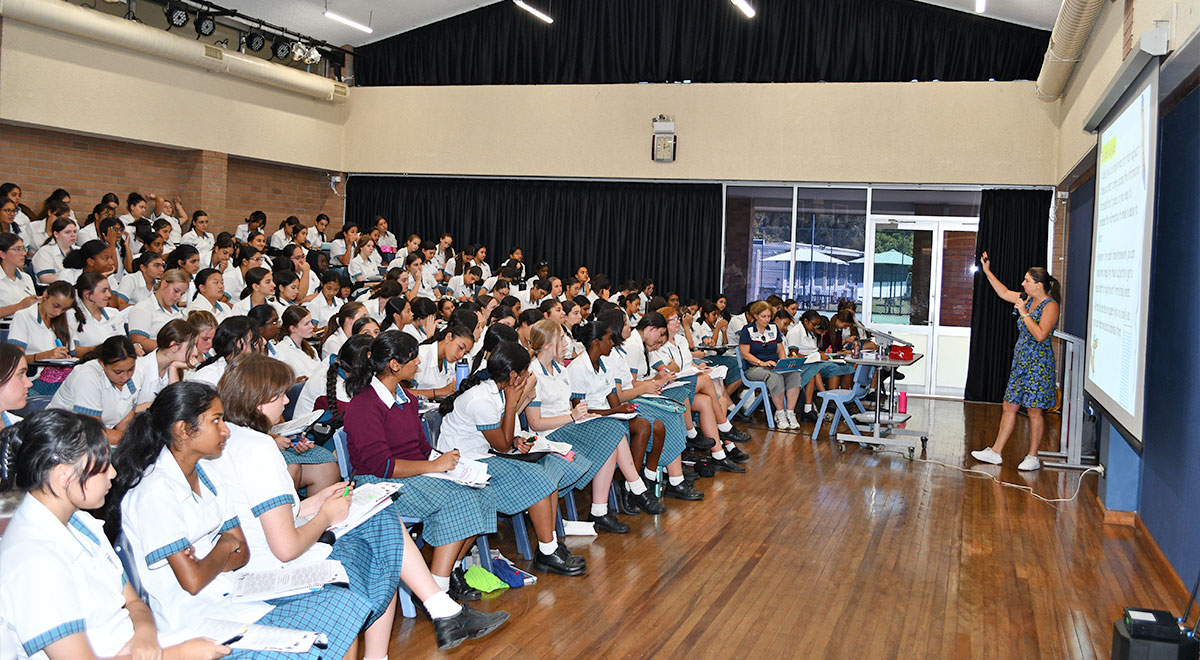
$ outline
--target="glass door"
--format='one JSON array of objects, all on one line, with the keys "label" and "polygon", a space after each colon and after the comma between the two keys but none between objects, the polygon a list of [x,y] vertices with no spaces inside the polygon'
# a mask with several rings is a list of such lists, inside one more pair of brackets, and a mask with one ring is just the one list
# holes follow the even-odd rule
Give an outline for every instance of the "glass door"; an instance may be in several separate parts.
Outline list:
[{"label": "glass door", "polygon": [[906,378],[898,385],[905,391],[961,397],[965,384],[973,289],[975,233],[977,222],[974,218],[872,216],[868,224],[867,251],[863,258],[867,294],[864,301],[864,321],[913,343],[915,352],[926,355],[922,361],[901,370]]}]

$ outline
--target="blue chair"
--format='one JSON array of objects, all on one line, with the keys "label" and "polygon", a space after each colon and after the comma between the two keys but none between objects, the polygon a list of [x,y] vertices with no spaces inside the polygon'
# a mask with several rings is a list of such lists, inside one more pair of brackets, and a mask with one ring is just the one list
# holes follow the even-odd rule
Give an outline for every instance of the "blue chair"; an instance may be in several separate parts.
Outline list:
[{"label": "blue chair", "polygon": [[34,413],[45,409],[53,398],[52,396],[28,396],[26,404],[21,410],[13,411],[13,413],[23,418],[30,416]]},{"label": "blue chair", "polygon": [[132,549],[128,540],[123,532],[119,532],[114,546],[114,550],[120,561],[131,586],[143,601],[147,602],[147,594],[141,582],[136,569],[136,563],[133,557]]},{"label": "blue chair", "polygon": [[825,414],[831,402],[837,407],[828,431],[829,435],[834,436],[841,420],[845,419],[852,433],[857,436],[862,435],[846,407],[846,403],[854,403],[861,413],[866,411],[861,401],[869,392],[874,371],[874,367],[859,365],[856,369],[853,384],[851,389],[830,390],[817,393],[822,402],[812,434],[812,439],[816,440],[822,425]]},{"label": "blue chair", "polygon": [[772,412],[768,388],[764,381],[753,381],[748,379],[743,358],[739,349],[735,353],[742,375],[741,380],[747,391],[737,403],[730,409],[730,413],[738,410],[748,402],[752,402],[746,412],[747,416],[752,414],[759,404],[763,405],[768,427],[774,430],[775,426]]},{"label": "blue chair", "polygon": [[296,383],[289,391],[287,395],[288,401],[283,412],[283,419],[291,420],[294,415],[296,405],[304,385],[304,383]]}]

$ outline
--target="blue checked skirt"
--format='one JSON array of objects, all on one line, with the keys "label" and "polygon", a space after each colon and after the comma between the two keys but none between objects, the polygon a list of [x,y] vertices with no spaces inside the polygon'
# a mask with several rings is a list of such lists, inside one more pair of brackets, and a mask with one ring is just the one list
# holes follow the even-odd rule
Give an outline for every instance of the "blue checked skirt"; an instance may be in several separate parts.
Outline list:
[{"label": "blue checked skirt", "polygon": [[854,373],[854,367],[850,365],[837,363],[830,361],[824,361],[820,363],[821,365],[820,374],[824,377],[835,377]]},{"label": "blue checked skirt", "polygon": [[592,419],[582,424],[569,423],[551,432],[546,437],[553,441],[570,443],[575,451],[575,462],[579,462],[581,458],[586,459],[591,465],[574,484],[574,489],[581,490],[591,482],[597,472],[609,459],[616,450],[622,440],[629,436],[628,422],[614,418]]},{"label": "blue checked skirt", "polygon": [[[559,465],[554,466],[557,474],[552,477],[543,465],[551,457],[549,456],[536,463],[532,463],[497,457],[492,457],[485,459],[490,477],[489,485],[486,490],[491,491],[495,499],[497,511],[508,515],[513,515],[524,511],[558,489],[558,478],[564,474]],[[561,459],[557,459],[562,463],[568,463]]]},{"label": "blue checked skirt", "polygon": [[[658,466],[651,467],[665,467],[681,455],[686,446],[686,428],[683,422],[682,413],[673,413],[658,407],[658,403],[637,396],[632,403],[638,403],[637,416],[652,422],[660,421],[666,429],[663,447]],[[647,445],[648,450],[654,447],[653,433]],[[673,389],[681,390],[686,389],[681,387]]]},{"label": "blue checked skirt", "polygon": [[[594,474],[592,461],[577,451],[572,461],[554,454],[547,455],[537,462],[543,469],[550,481],[556,485],[556,489],[562,492],[574,487],[581,488],[590,481],[590,474]],[[587,475],[587,482],[583,479]]]},{"label": "blue checked skirt", "polygon": [[299,464],[304,465],[330,463],[336,463],[337,459],[331,451],[320,446],[315,446],[302,453],[296,452],[292,447],[281,451],[286,464]]},{"label": "blue checked skirt", "polygon": [[799,373],[800,377],[800,386],[804,387],[815,377],[820,373],[823,373],[825,362],[818,362],[804,364],[794,373]]},{"label": "blue checked skirt", "polygon": [[398,516],[421,519],[423,526],[422,538],[432,546],[440,546],[482,534],[490,534],[496,532],[496,505],[490,488],[477,489],[444,480],[421,475],[399,479],[386,479],[370,475],[355,475],[357,483],[374,483],[384,481],[396,481],[403,484],[399,499],[392,506]]},{"label": "blue checked skirt", "polygon": [[697,383],[697,375],[692,375],[677,379],[676,382],[685,383],[685,385],[672,387],[663,390],[660,395],[682,404],[692,400],[695,394]]},{"label": "blue checked skirt", "polygon": [[393,505],[349,532],[335,542],[330,558],[342,562],[349,577],[349,589],[367,601],[371,609],[366,625],[370,625],[383,614],[399,588],[404,546],[405,528],[399,519],[400,515]]},{"label": "blue checked skirt", "polygon": [[723,355],[713,355],[703,358],[705,362],[712,366],[725,366],[727,369],[727,375],[723,380],[726,385],[741,382],[742,373],[736,357]]},{"label": "blue checked skirt", "polygon": [[318,632],[326,635],[329,643],[327,649],[319,649],[314,646],[306,653],[279,653],[255,651],[235,650],[226,658],[264,660],[310,660],[343,658],[362,630],[371,612],[371,606],[365,599],[344,587],[327,586],[316,592],[268,601],[275,609],[255,622],[262,625]]}]

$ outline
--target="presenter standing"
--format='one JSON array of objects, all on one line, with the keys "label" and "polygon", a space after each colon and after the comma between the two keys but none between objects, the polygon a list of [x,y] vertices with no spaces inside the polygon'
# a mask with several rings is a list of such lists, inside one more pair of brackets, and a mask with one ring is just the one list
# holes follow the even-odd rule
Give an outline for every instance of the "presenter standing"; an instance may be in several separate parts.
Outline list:
[{"label": "presenter standing", "polygon": [[970,452],[979,461],[994,464],[1002,463],[1001,454],[1014,428],[1019,407],[1023,406],[1027,409],[1030,425],[1030,441],[1028,453],[1018,466],[1018,471],[1040,470],[1041,462],[1037,454],[1044,428],[1043,411],[1056,403],[1055,362],[1050,340],[1059,318],[1060,284],[1045,268],[1035,267],[1027,271],[1022,282],[1022,293],[1007,289],[991,271],[989,255],[984,251],[980,260],[983,271],[992,287],[1002,299],[1013,304],[1018,318],[1018,337],[1015,347],[1009,380],[1003,401],[1003,414],[995,442],[990,448]]}]

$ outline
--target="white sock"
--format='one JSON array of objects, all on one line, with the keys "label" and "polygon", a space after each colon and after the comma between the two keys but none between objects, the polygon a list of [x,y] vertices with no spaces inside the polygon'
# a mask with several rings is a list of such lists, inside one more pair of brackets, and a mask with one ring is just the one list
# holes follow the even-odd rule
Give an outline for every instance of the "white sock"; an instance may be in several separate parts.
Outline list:
[{"label": "white sock", "polygon": [[433,574],[432,576],[439,589],[444,592],[448,591],[450,582],[449,576],[444,577]]},{"label": "white sock", "polygon": [[558,547],[558,543],[554,541],[548,543],[544,543],[539,541],[538,544],[538,551],[544,555],[551,555],[556,551]]},{"label": "white sock", "polygon": [[591,515],[597,517],[602,517],[608,514],[609,508],[607,502],[602,503],[591,503]]},{"label": "white sock", "polygon": [[718,429],[723,432],[728,432],[734,429],[732,423],[727,420],[727,421],[721,424],[718,424]]},{"label": "white sock", "polygon": [[694,439],[698,435],[696,428],[692,426],[692,428],[687,429],[687,438]]},{"label": "white sock", "polygon": [[712,457],[717,460],[722,460],[726,458],[726,452],[722,449],[713,453]]},{"label": "white sock", "polygon": [[364,656],[363,660],[388,660],[388,656],[386,655],[379,658],[367,658]]},{"label": "white sock", "polygon": [[725,443],[724,447],[725,447],[726,450],[731,450],[735,448],[737,446],[733,443]]},{"label": "white sock", "polygon": [[647,487],[643,480],[638,479],[634,481],[626,482],[627,487],[632,494],[639,495],[647,491]]},{"label": "white sock", "polygon": [[449,618],[457,615],[462,610],[462,606],[449,597],[445,591],[440,591],[423,602],[423,604],[430,615],[432,619],[438,619]]},{"label": "white sock", "polygon": [[556,530],[552,532],[552,540],[556,545],[558,542],[557,531]]},{"label": "white sock", "polygon": [[814,406],[810,403],[805,403],[804,406],[804,412],[807,413],[812,411]]},{"label": "white sock", "polygon": [[684,477],[681,475],[677,476],[669,476],[669,481],[670,485],[674,486],[678,486],[684,482]]},{"label": "white sock", "polygon": [[657,481],[657,470],[652,470],[648,468],[644,468],[643,473],[647,478],[653,481]]}]

